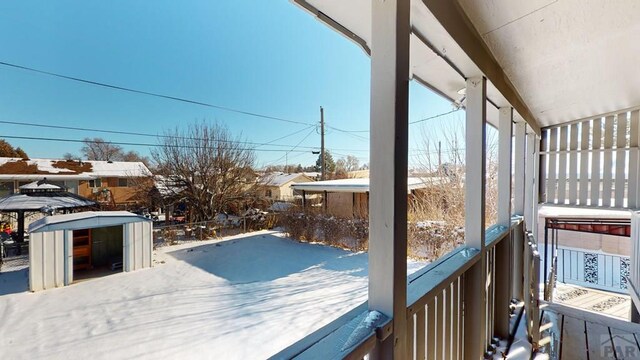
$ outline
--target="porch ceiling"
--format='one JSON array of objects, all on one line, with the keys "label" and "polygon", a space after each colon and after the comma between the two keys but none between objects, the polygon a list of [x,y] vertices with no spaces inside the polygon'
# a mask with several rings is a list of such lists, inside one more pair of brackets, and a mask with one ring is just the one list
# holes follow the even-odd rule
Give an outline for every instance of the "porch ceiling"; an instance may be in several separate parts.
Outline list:
[{"label": "porch ceiling", "polygon": [[[411,19],[412,25],[410,66],[412,77],[452,101],[461,100],[460,90],[465,87],[465,77],[484,75],[488,78],[488,100],[496,106],[488,106],[488,120],[497,125],[497,107],[512,105],[518,113],[516,120],[524,118],[534,129],[640,105],[640,74],[634,70],[640,57],[640,23],[635,19],[640,11],[640,3],[633,0],[606,2],[595,0],[537,0],[527,1],[493,0],[458,0],[458,3],[435,0],[411,0]],[[371,0],[292,0],[357,43],[367,52],[371,44]]]},{"label": "porch ceiling", "polygon": [[522,1],[500,0],[459,0],[460,5],[482,37],[484,41],[542,126],[547,126],[640,105],[640,74],[637,70],[640,57],[640,20],[640,2],[634,0],[618,1],[583,0],[540,0]]}]

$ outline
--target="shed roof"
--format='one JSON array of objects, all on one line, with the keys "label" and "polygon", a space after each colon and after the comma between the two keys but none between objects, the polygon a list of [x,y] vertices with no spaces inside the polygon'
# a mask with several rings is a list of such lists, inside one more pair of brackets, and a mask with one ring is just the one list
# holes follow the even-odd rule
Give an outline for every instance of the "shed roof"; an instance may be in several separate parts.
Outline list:
[{"label": "shed roof", "polygon": [[[293,184],[291,187],[296,190],[302,190],[310,192],[343,192],[364,193],[369,192],[369,178],[357,178],[353,179],[348,179],[332,180]],[[413,177],[407,178],[408,191],[429,187],[428,186],[433,183],[431,178],[425,179]],[[438,178],[438,182],[442,179]]]},{"label": "shed roof", "polygon": [[84,212],[69,214],[48,216],[31,223],[29,227],[29,233],[61,230],[73,230],[102,227],[115,226],[136,222],[151,221],[150,219],[125,211],[101,211],[97,212]]}]

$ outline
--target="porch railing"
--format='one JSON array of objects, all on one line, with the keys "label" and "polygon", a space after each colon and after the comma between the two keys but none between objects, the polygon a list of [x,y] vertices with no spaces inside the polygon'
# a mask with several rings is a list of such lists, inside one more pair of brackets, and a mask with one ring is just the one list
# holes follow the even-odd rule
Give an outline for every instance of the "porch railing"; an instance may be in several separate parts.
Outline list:
[{"label": "porch railing", "polygon": [[[503,279],[499,274],[512,274],[514,265],[509,261],[495,261],[500,245],[510,243],[517,235],[524,235],[524,223],[518,218],[512,221],[511,227],[493,226],[486,231],[485,269],[487,277],[485,310],[486,314],[484,326],[470,326],[465,315],[465,303],[482,295],[465,291],[465,281],[470,281],[472,272],[476,271],[482,257],[480,250],[463,246],[428,265],[408,278],[407,295],[407,352],[409,358],[424,359],[465,359],[465,342],[474,338],[487,338],[487,349],[491,349],[491,340],[494,336],[498,321],[508,321],[508,301],[511,295],[511,282],[508,276],[500,283],[496,283],[497,279]],[[367,302],[275,355],[271,359],[362,359],[373,350],[377,343],[392,335],[392,320],[375,311],[369,311]],[[526,263],[520,266],[531,269],[532,263],[536,263],[539,271],[539,261],[535,262],[533,250],[525,251]],[[522,279],[527,289],[537,278],[531,270]],[[531,289],[527,311],[535,311],[538,297],[533,297]],[[465,293],[472,297],[466,299]]]}]

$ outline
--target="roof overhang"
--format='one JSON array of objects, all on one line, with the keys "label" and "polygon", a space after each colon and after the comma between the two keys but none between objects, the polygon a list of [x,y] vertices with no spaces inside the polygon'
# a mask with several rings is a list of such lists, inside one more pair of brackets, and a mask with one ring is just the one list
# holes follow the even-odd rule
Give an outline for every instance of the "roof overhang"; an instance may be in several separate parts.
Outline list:
[{"label": "roof overhang", "polygon": [[[495,125],[498,117],[497,108],[509,106],[514,108],[516,121],[524,120],[539,134],[540,128],[640,106],[640,73],[633,70],[640,55],[640,23],[636,19],[640,9],[640,3],[633,0],[609,2],[570,0],[561,1],[550,0],[517,1],[505,0],[411,0],[410,72],[413,79],[423,84],[450,101],[460,101],[459,91],[465,87],[465,79],[482,75],[488,79],[487,96],[491,106],[487,107],[488,120]],[[371,45],[371,0],[292,0],[297,4],[340,33],[355,42],[367,52]]]},{"label": "roof overhang", "polygon": [[[313,193],[323,193],[321,192],[337,193],[341,192],[348,193],[365,193],[369,192],[369,178],[358,178],[356,179],[350,179],[330,180],[313,182],[292,184],[291,187],[295,190]],[[407,190],[409,194],[413,190],[422,189],[429,186],[426,182],[418,178],[408,178],[407,183]]]},{"label": "roof overhang", "polygon": [[67,175],[45,174],[0,174],[0,181],[30,181],[41,180],[45,178],[51,181],[70,181],[89,180],[96,179],[96,176],[82,175]]}]

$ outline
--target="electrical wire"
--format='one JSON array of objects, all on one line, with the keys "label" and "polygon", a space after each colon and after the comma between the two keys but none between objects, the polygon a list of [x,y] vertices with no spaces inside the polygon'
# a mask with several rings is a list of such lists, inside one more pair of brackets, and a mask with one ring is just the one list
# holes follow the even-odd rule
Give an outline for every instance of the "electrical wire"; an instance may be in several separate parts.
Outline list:
[{"label": "electrical wire", "polygon": [[284,122],[303,125],[313,125],[309,123],[293,120],[247,111],[237,109],[184,98],[161,94],[115,85],[100,82],[61,74],[6,62],[0,61],[0,65],[37,73],[45,75],[59,78],[83,83],[102,87],[112,89],[155,97],[203,106],[207,107],[254,117],[267,119]]},{"label": "electrical wire", "polygon": [[[91,140],[82,140],[74,139],[56,138],[34,137],[7,135],[0,135],[0,138],[9,139],[34,140],[41,141],[54,141],[61,142],[84,143],[103,143]],[[121,142],[104,141],[104,143],[114,145],[136,146],[159,147],[172,147],[198,149],[210,149],[214,147],[182,145],[171,145],[147,143]],[[272,152],[291,152],[295,150],[287,149],[262,149],[259,151]],[[252,151],[256,148],[242,148],[236,147],[233,149],[242,150],[248,150]],[[308,152],[308,150],[298,150],[295,152]],[[215,140],[211,140],[215,143],[220,141]],[[220,148],[218,145],[214,148]]]}]

